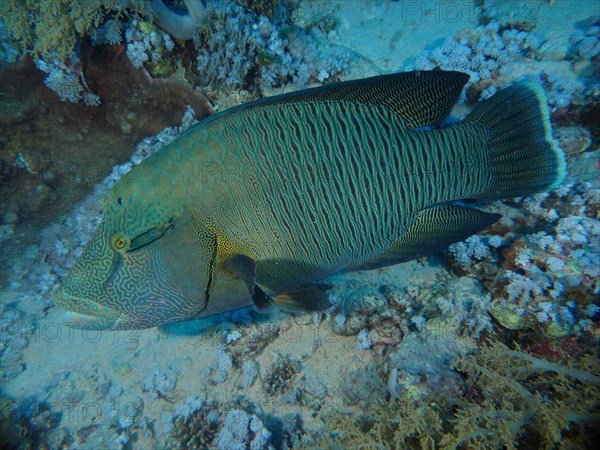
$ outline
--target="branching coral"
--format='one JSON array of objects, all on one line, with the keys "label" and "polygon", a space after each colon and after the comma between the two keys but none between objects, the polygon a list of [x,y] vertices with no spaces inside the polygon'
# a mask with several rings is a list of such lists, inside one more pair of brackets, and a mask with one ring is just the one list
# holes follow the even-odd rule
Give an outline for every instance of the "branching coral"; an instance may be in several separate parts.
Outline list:
[{"label": "branching coral", "polygon": [[170,433],[167,447],[179,449],[196,448],[210,448],[218,433],[218,430],[221,425],[221,419],[220,415],[216,410],[217,404],[207,403],[197,397],[190,397],[182,404],[178,406],[171,420]]},{"label": "branching coral", "polygon": [[541,231],[537,233],[524,236],[514,241],[502,265],[504,269],[496,282],[495,296],[503,302],[514,306],[517,313],[529,320],[543,324],[551,335],[559,336],[574,332],[589,331],[594,327],[589,319],[594,318],[593,308],[587,313],[587,308],[594,303],[594,294],[600,278],[600,258],[595,250],[599,244],[600,225],[597,220],[580,215],[570,215],[557,221],[552,234]]},{"label": "branching coral", "polygon": [[[143,67],[145,63],[149,62],[149,67],[156,69],[165,63],[164,58],[168,53],[172,51],[175,45],[167,33],[161,32],[149,22],[137,21],[133,21],[129,27],[125,30],[125,37],[127,42],[126,53],[133,66],[138,69]],[[166,67],[162,67],[162,70],[153,70],[153,73],[158,72],[159,76],[164,76]],[[159,64],[162,60],[163,64]]]},{"label": "branching coral", "polygon": [[[571,448],[587,448],[592,427],[600,422],[599,408],[600,378],[593,372],[594,362],[591,355],[580,359],[578,368],[559,364],[534,357],[518,348],[512,350],[499,342],[483,345],[477,352],[457,357],[452,364],[456,380],[443,390],[420,391],[416,396],[417,385],[412,385],[401,395],[392,397],[389,403],[378,402],[361,413],[351,415],[339,413],[332,416],[333,426],[345,446],[355,448],[436,448],[453,449],[476,448],[488,449],[507,448],[553,448],[559,444]],[[462,389],[456,389],[456,382],[460,383]]]},{"label": "branching coral", "polygon": [[8,0],[2,3],[2,15],[6,31],[17,51],[21,54],[31,54],[36,61],[37,67],[48,74],[44,82],[49,88],[56,92],[61,100],[96,106],[100,104],[100,98],[90,90],[84,79],[79,61],[79,43],[90,36],[95,43],[105,42],[114,43],[121,41],[121,26],[118,20],[123,17],[137,18],[150,13],[147,3],[142,0],[91,0],[83,2],[76,0],[50,0],[30,1]]},{"label": "branching coral", "polygon": [[[485,400],[462,405],[457,411],[452,432],[446,434],[442,440],[442,445],[455,448],[463,446],[483,448],[513,448],[526,433],[540,445],[552,447],[565,438],[577,446],[585,436],[585,430],[575,433],[570,424],[586,425],[600,420],[598,398],[600,391],[600,377],[588,371],[554,363],[535,357],[518,349],[512,350],[497,341],[489,346],[483,346],[479,353],[459,358],[455,363],[456,370],[467,375],[467,382],[472,392],[477,392]],[[571,431],[566,438],[566,430]]]},{"label": "branching coral", "polygon": [[130,15],[134,17],[147,16],[150,12],[147,2],[140,0],[89,0],[84,2],[77,0],[45,0],[35,1],[7,0],[2,2],[2,13],[8,33],[18,46],[21,52],[44,56],[52,52],[61,60],[67,59],[74,53],[78,39],[90,34],[93,29],[98,27],[108,18],[119,18],[125,15]]},{"label": "branching coral", "polygon": [[380,401],[371,407],[368,414],[363,414],[352,416],[341,414],[334,415],[332,419],[332,425],[343,444],[343,448],[380,449],[401,449],[405,448],[426,449],[434,449],[441,436],[443,424],[438,406],[434,403],[428,404],[415,405],[410,402],[401,402],[389,404]]},{"label": "branching coral", "polygon": [[204,87],[211,87],[218,91],[228,87],[243,88],[259,87],[263,89],[278,87],[293,80],[300,88],[314,80],[322,82],[338,74],[346,65],[349,58],[341,52],[319,45],[319,30],[315,27],[305,30],[291,24],[285,18],[272,21],[265,16],[258,16],[252,11],[246,10],[234,1],[207,2],[207,7],[212,20],[201,39],[196,39],[197,55],[197,68],[200,84]]},{"label": "branching coral", "polygon": [[279,357],[273,365],[263,384],[266,395],[273,396],[279,395],[287,391],[291,386],[291,381],[299,371],[299,363],[290,357],[286,356],[287,357]]},{"label": "branching coral", "polygon": [[[492,297],[492,302],[487,304],[493,317],[504,327],[514,330],[534,328],[553,337],[593,332],[598,326],[596,307],[600,307],[597,298],[600,281],[600,256],[597,251],[600,245],[600,223],[597,219],[599,206],[598,189],[593,183],[571,181],[550,192],[541,193],[529,197],[498,203],[491,207],[503,214],[505,223],[493,230],[503,235],[474,236],[449,248],[451,265],[462,274],[467,274],[481,280]],[[440,309],[447,309],[445,299],[438,299]],[[521,211],[512,207],[520,207]]]},{"label": "branching coral", "polygon": [[217,439],[217,447],[222,450],[235,449],[243,449],[248,448],[255,450],[267,448],[272,435],[265,427],[260,418],[255,415],[250,415],[242,410],[236,409],[228,412],[224,420],[223,427],[219,433]]},{"label": "branching coral", "polygon": [[81,102],[90,106],[96,106],[100,104],[100,99],[97,95],[90,91],[84,78],[78,60],[71,63],[62,62],[55,58],[48,58],[47,60],[39,59],[36,62],[37,67],[48,74],[44,81],[46,85],[58,95],[61,101],[69,101],[75,103]]},{"label": "branching coral", "polygon": [[162,371],[157,371],[147,377],[144,383],[144,391],[148,393],[149,397],[155,399],[167,397],[167,393],[172,391],[175,389],[177,381],[177,374],[172,368],[168,368]]},{"label": "branching coral", "polygon": [[413,68],[420,70],[429,70],[437,68],[445,70],[458,70],[470,74],[470,80],[466,87],[468,89],[473,85],[477,86],[478,95],[474,97],[488,98],[496,92],[497,87],[494,83],[494,79],[498,77],[502,68],[512,61],[536,50],[539,46],[539,39],[528,32],[515,29],[501,29],[500,24],[495,22],[484,26],[480,26],[475,29],[469,29],[458,32],[455,36],[448,38],[442,46],[418,56]]}]

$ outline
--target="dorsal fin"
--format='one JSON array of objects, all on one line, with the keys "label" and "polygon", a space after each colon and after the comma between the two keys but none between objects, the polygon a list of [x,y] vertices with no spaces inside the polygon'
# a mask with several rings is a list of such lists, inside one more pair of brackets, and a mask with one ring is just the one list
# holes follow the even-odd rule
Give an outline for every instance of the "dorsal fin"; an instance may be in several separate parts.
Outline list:
[{"label": "dorsal fin", "polygon": [[402,117],[409,128],[415,128],[438,125],[445,119],[456,102],[469,76],[463,72],[435,70],[437,71],[416,71],[391,74],[331,84],[258,100],[228,110],[208,118],[205,123],[241,111],[283,104],[322,101],[346,101],[370,105],[376,105],[385,107]]}]

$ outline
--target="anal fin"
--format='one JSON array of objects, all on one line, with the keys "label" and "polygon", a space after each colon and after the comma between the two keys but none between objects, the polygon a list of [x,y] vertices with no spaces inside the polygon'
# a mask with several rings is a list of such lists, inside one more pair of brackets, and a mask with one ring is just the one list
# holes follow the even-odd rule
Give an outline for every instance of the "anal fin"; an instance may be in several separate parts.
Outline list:
[{"label": "anal fin", "polygon": [[451,205],[444,205],[430,208],[420,211],[415,221],[407,231],[383,253],[376,257],[349,268],[351,270],[362,270],[382,267],[412,260],[440,250],[456,242],[463,240],[496,222],[501,216],[497,214],[490,214],[477,209]]}]

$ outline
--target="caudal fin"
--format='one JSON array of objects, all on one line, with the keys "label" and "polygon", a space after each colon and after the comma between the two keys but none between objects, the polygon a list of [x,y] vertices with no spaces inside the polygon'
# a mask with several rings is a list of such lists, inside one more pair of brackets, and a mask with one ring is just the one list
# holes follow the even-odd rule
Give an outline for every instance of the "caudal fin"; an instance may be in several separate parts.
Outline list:
[{"label": "caudal fin", "polygon": [[476,124],[487,129],[488,140],[487,145],[491,161],[491,171],[493,180],[489,187],[477,197],[484,199],[497,199],[523,196],[553,189],[562,182],[566,174],[566,164],[565,155],[553,138],[545,94],[540,86],[532,83],[522,83],[504,89],[480,105],[465,119],[464,124]]}]

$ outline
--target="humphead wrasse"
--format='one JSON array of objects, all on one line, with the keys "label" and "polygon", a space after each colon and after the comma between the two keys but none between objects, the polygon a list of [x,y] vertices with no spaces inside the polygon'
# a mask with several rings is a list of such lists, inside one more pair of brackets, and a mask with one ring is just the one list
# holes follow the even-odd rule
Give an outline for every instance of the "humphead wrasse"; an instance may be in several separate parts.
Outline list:
[{"label": "humphead wrasse", "polygon": [[506,88],[475,108],[461,123],[440,127],[459,95],[469,76],[458,72],[433,71],[392,74],[320,87],[253,102],[209,117],[133,169],[111,189],[104,200],[102,223],[82,256],[54,294],[57,305],[70,311],[74,324],[84,328],[140,329],[208,316],[254,304],[259,310],[277,304],[289,307],[319,308],[327,295],[310,284],[344,269],[367,269],[409,260],[464,239],[496,221],[499,216],[452,203],[462,199],[498,199],[527,195],[554,188],[563,180],[566,170],[565,157],[553,138],[543,89],[533,84],[519,84]]}]

